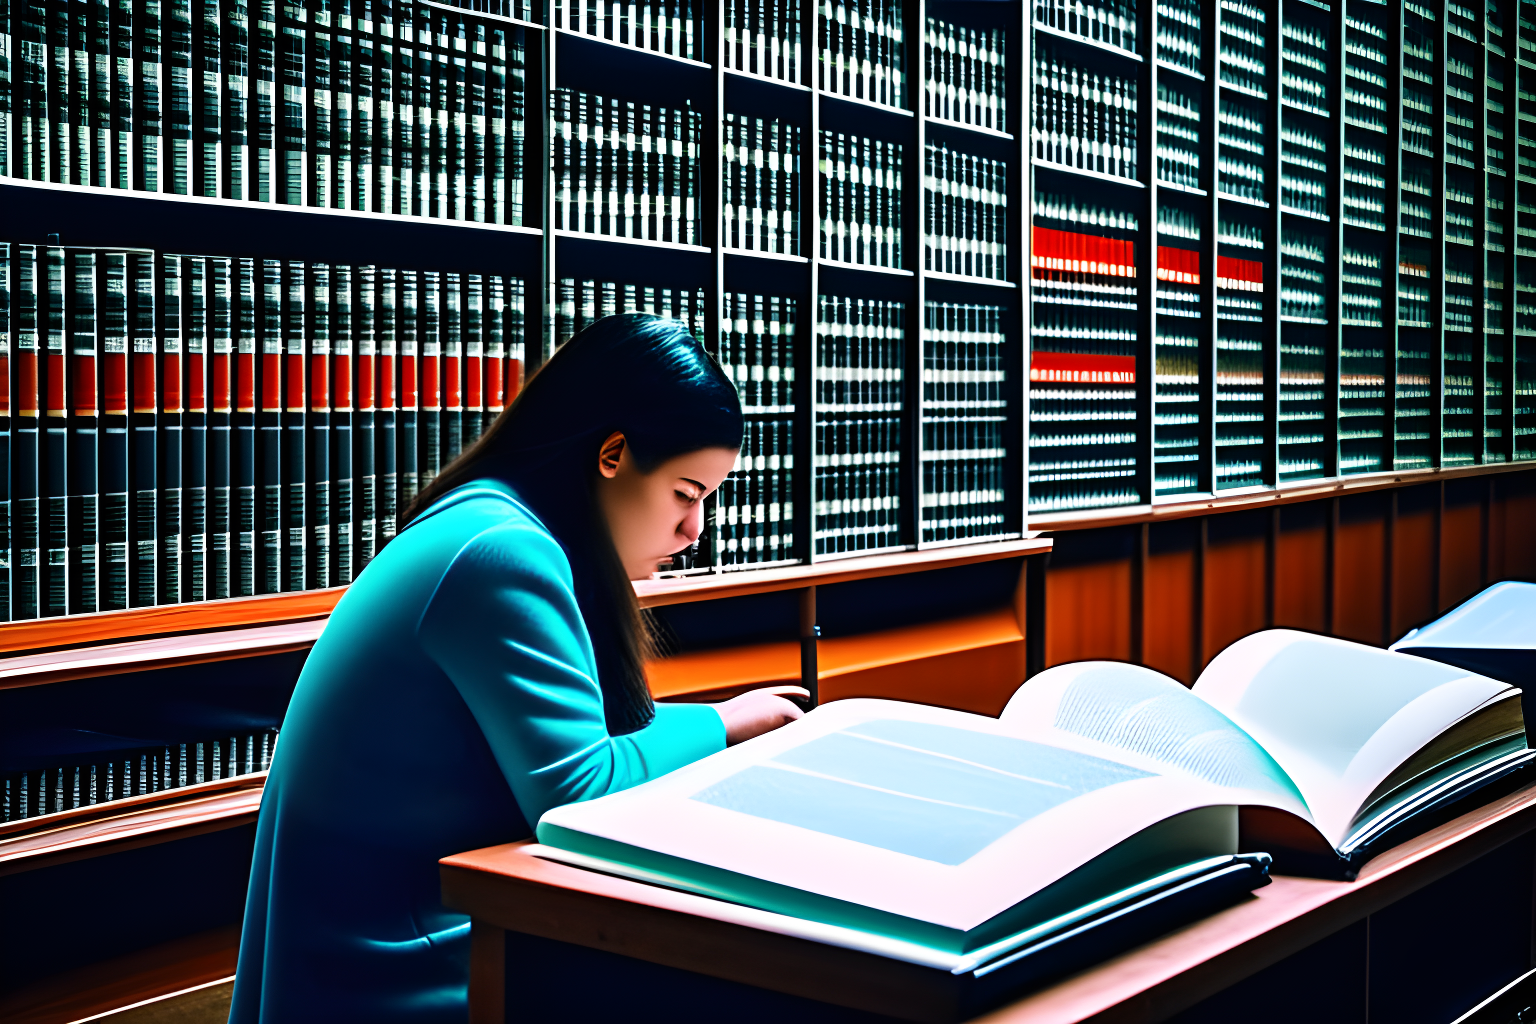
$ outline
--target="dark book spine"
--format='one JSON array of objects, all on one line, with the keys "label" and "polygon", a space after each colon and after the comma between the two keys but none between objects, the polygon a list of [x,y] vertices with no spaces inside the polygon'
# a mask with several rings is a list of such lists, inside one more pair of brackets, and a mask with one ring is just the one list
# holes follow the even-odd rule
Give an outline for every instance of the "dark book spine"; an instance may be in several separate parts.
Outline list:
[{"label": "dark book spine", "polygon": [[208,599],[222,599],[234,595],[232,507],[232,426],[234,414],[233,389],[235,378],[233,362],[234,292],[233,260],[227,258],[208,259],[208,354],[206,415],[207,421],[207,496],[206,551],[207,595]]},{"label": "dark book spine", "polygon": [[232,557],[231,596],[249,596],[258,592],[259,567],[257,479],[260,417],[258,376],[260,368],[259,344],[261,279],[262,263],[243,257],[233,264],[232,298],[235,342],[233,356],[234,382],[232,386],[233,426],[231,435]]},{"label": "dark book spine", "polygon": [[100,407],[102,414],[98,441],[99,533],[98,608],[105,610],[129,607],[129,401],[130,326],[134,314],[129,272],[133,254],[109,251],[101,256],[100,285],[98,294]]},{"label": "dark book spine", "polygon": [[133,302],[130,334],[132,350],[128,365],[127,389],[130,403],[129,477],[132,501],[129,511],[129,535],[131,539],[130,584],[131,605],[138,607],[157,604],[159,578],[158,473],[159,363],[159,323],[158,310],[160,290],[157,286],[157,259],[150,253],[134,253],[129,256],[129,293]]}]

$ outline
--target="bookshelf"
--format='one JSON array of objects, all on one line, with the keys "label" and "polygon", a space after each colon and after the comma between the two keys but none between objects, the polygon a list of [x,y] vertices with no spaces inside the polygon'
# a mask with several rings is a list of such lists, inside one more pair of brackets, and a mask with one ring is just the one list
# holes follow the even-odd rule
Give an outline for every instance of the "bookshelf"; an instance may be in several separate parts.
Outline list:
[{"label": "bookshelf", "polygon": [[[1536,183],[1536,109],[1518,0],[1419,4],[962,0],[605,4],[470,2],[147,0],[130,10],[99,3],[9,9],[2,26],[11,46],[0,182],[6,266],[7,619],[18,620],[344,587],[390,534],[397,513],[571,333],[605,313],[641,308],[685,320],[739,383],[749,424],[741,461],[713,502],[707,535],[673,567],[679,574],[712,574],[1023,537],[1027,522],[1149,514],[1168,502],[1213,501],[1380,474],[1465,470],[1536,457],[1536,329],[1520,299],[1536,287],[1536,229],[1521,221]],[[148,261],[149,298],[123,300],[145,331],[110,330],[107,304],[135,261]],[[149,391],[142,405],[112,398],[133,379]],[[136,353],[111,377],[113,336]],[[248,280],[251,327],[241,335],[239,294]],[[235,324],[218,323],[226,286]]]}]

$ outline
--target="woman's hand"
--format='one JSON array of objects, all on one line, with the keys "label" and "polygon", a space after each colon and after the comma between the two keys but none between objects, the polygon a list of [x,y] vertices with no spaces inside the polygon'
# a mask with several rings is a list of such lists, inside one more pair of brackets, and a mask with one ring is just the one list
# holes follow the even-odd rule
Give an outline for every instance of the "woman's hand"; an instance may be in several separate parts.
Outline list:
[{"label": "woman's hand", "polygon": [[[721,703],[715,705],[725,727],[727,745],[732,745],[774,730],[802,717],[803,713],[799,707],[784,697],[770,690],[753,690]],[[789,692],[806,693],[798,688],[787,688]]]}]

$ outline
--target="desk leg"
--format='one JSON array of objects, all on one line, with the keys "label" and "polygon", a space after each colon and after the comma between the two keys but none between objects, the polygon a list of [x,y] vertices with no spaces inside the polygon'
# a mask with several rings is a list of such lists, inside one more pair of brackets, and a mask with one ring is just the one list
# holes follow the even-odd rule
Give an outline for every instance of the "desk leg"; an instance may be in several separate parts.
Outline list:
[{"label": "desk leg", "polygon": [[505,1024],[505,934],[503,930],[477,919],[472,921],[469,996],[469,1024]]}]

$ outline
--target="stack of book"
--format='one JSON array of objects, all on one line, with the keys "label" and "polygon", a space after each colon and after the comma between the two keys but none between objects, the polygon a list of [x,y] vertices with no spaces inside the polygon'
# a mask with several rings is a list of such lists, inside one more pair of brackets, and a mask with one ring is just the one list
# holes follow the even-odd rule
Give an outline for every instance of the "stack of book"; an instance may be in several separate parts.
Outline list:
[{"label": "stack of book", "polygon": [[904,378],[905,305],[899,302],[824,296],[819,299],[816,345],[815,497],[813,538],[817,554],[876,550],[900,545],[902,437]]},{"label": "stack of book", "polygon": [[890,0],[865,0],[856,4],[843,0],[824,0],[820,3],[818,85],[826,93],[892,107],[903,107],[905,103],[906,64],[901,5]]},{"label": "stack of book", "polygon": [[[722,315],[718,344],[712,351],[736,385],[746,419],[746,433],[737,462],[713,499],[711,542],[715,564],[728,568],[783,562],[797,557],[794,532],[794,465],[796,302],[789,298],[729,292],[722,295]],[[707,557],[698,557],[701,564],[709,564]]]},{"label": "stack of book", "polygon": [[1008,404],[1006,400],[1004,309],[1000,306],[929,302],[925,305],[922,390],[922,470],[921,529],[924,542],[985,538],[1005,532],[1006,502],[1015,492],[1008,479]]},{"label": "stack of book", "polygon": [[690,105],[680,110],[561,88],[551,94],[555,134],[552,160],[555,185],[555,228],[567,231],[692,245],[700,242],[699,193],[701,117]]},{"label": "stack of book", "polygon": [[820,159],[821,181],[820,257],[824,260],[859,265],[894,268],[902,268],[902,145],[865,137],[822,130]]},{"label": "stack of book", "polygon": [[1037,198],[1031,255],[1033,295],[1030,370],[1030,509],[1046,511],[1132,503],[1139,499],[1134,481],[1138,465],[1135,403],[1138,287],[1134,234],[1138,220],[1130,208],[1098,208],[1067,202],[1055,203]]},{"label": "stack of book", "polygon": [[[268,729],[192,742],[141,744],[134,748],[107,752],[95,750],[61,758],[69,763],[18,771],[0,768],[0,823],[58,813],[82,807],[265,771],[269,768],[278,735],[277,729]],[[101,742],[98,733],[89,739]]]},{"label": "stack of book", "polygon": [[603,317],[623,313],[646,313],[681,320],[687,324],[690,332],[702,342],[706,336],[704,316],[704,292],[700,289],[658,287],[614,282],[560,278],[557,287],[555,321],[557,344],[562,344],[577,332]]},{"label": "stack of book", "polygon": [[1044,39],[1037,41],[1032,73],[1035,92],[1034,124],[1032,129],[1033,157],[1038,162],[1121,179],[1139,180],[1137,133],[1137,83],[1128,77],[1082,68]]},{"label": "stack of book", "polygon": [[704,46],[703,8],[692,0],[666,0],[662,2],[598,3],[594,5],[583,0],[555,0],[552,13],[554,27],[653,52],[700,61],[705,59]]},{"label": "stack of book", "polygon": [[1007,188],[1006,165],[1000,161],[969,155],[941,143],[926,144],[925,178],[927,220],[924,236],[925,269],[932,272],[1001,281],[1007,280]]},{"label": "stack of book", "polygon": [[725,248],[800,256],[800,127],[776,118],[766,120],[727,113],[723,127],[722,241]]},{"label": "stack of book", "polygon": [[724,9],[724,66],[732,70],[801,85],[801,0],[729,0]]},{"label": "stack of book", "polygon": [[[12,145],[0,150],[0,173],[37,181],[503,224],[523,223],[524,29],[455,8],[408,2],[348,2],[310,10],[295,4],[222,5],[203,0],[195,4],[139,5],[82,4],[73,14],[36,5],[17,8],[6,31],[19,37],[11,77]],[[526,2],[511,5],[526,16]]]},{"label": "stack of book", "polygon": [[1006,91],[1004,77],[1004,31],[1000,29],[979,30],[956,25],[929,16],[927,20],[927,62],[924,98],[924,113],[928,117],[1002,132],[1006,130]]},{"label": "stack of book", "polygon": [[0,507],[9,578],[0,589],[4,617],[18,619],[348,584],[394,531],[396,517],[418,489],[485,429],[519,388],[523,356],[524,288],[522,281],[477,273],[0,243],[0,353],[5,356],[0,436],[12,462],[12,489]]}]

